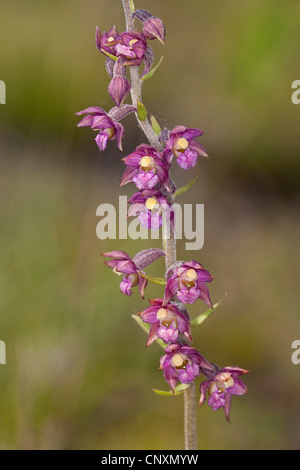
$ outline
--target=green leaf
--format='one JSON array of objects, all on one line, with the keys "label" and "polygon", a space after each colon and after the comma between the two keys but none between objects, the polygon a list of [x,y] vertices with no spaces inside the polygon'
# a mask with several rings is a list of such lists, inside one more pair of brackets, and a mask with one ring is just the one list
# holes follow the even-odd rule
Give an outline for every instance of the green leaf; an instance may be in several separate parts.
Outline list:
[{"label": "green leaf", "polygon": [[157,394],[161,396],[176,396],[181,394],[191,385],[187,384],[180,384],[175,388],[174,393],[171,390],[167,391],[160,390],[153,388],[152,390]]},{"label": "green leaf", "polygon": [[138,119],[141,121],[145,121],[147,117],[148,112],[147,111],[146,107],[144,105],[141,101],[138,101],[137,106],[137,111]]},{"label": "green leaf", "polygon": [[162,56],[157,65],[153,68],[144,76],[143,76],[141,80],[144,81],[151,78],[154,74],[160,65],[164,56]]},{"label": "green leaf", "polygon": [[138,272],[139,275],[144,278],[154,283],[161,285],[166,285],[166,281],[162,278],[150,276],[145,274],[146,273]]},{"label": "green leaf", "polygon": [[142,329],[144,331],[148,334],[150,329],[150,324],[143,322],[141,318],[137,315],[136,314],[132,314],[131,316],[138,324]]},{"label": "green leaf", "polygon": [[160,134],[161,130],[161,128],[158,122],[154,116],[152,115],[151,114],[150,119],[151,125],[154,132],[157,136]]},{"label": "green leaf", "polygon": [[227,292],[222,299],[220,301],[213,305],[213,308],[208,309],[208,310],[201,314],[197,317],[191,321],[191,327],[194,327],[199,325],[203,323],[218,307],[222,302],[227,295]]},{"label": "green leaf", "polygon": [[[149,334],[150,326],[150,324],[148,323],[143,322],[143,321],[138,315],[134,314],[131,315],[131,316],[137,323],[142,329],[144,331],[148,334],[147,335]],[[162,341],[163,340],[157,339],[155,342],[163,349],[167,348],[167,344]]]},{"label": "green leaf", "polygon": [[106,55],[106,56],[115,61],[117,61],[117,57],[116,57],[113,55],[109,53],[103,49],[100,50]]},{"label": "green leaf", "polygon": [[193,180],[192,180],[183,187],[179,188],[174,194],[175,198],[176,197],[186,192],[193,186],[197,179],[199,175],[199,173],[194,176]]},{"label": "green leaf", "polygon": [[130,0],[130,8],[132,13],[134,13],[135,9],[135,6],[133,0]]}]

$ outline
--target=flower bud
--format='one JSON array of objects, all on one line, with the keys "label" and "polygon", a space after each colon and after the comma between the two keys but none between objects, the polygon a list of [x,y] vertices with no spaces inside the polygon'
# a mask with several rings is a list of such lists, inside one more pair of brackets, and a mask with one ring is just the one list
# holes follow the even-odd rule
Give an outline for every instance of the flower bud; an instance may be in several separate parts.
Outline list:
[{"label": "flower bud", "polygon": [[131,85],[127,78],[120,76],[115,76],[111,81],[108,88],[108,91],[111,97],[118,107],[119,106],[123,103],[123,102],[127,96],[130,91],[131,87]]},{"label": "flower bud", "polygon": [[164,44],[165,38],[165,27],[161,19],[160,19],[156,17],[151,17],[143,23],[143,32],[147,39],[152,40],[157,39],[163,44]]}]

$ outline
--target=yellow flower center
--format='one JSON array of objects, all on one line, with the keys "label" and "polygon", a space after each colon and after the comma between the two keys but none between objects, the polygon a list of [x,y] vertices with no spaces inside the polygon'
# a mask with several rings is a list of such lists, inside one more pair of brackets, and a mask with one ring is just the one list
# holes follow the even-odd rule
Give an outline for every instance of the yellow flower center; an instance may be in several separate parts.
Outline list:
[{"label": "yellow flower center", "polygon": [[228,388],[232,387],[234,384],[234,380],[230,375],[230,378],[226,380],[227,386]]},{"label": "yellow flower center", "polygon": [[158,200],[154,197],[151,197],[147,199],[145,203],[147,209],[151,211],[159,206],[159,204]]},{"label": "yellow flower center", "polygon": [[161,325],[165,326],[168,329],[174,320],[174,326],[177,327],[177,322],[172,312],[167,310],[168,309],[160,308],[158,311],[156,316],[158,320],[159,320]]},{"label": "yellow flower center", "polygon": [[186,369],[186,367],[188,363],[188,359],[183,355],[178,353],[179,354],[176,354],[172,357],[171,362],[174,367],[178,369]]},{"label": "yellow flower center", "polygon": [[168,312],[167,311],[166,309],[162,308],[160,308],[157,313],[156,318],[157,316],[157,319],[161,320],[165,318],[166,317]]},{"label": "yellow flower center", "polygon": [[197,279],[197,274],[195,270],[193,269],[189,269],[183,273],[181,279],[182,284],[189,290],[190,289],[195,286],[195,282]]},{"label": "yellow flower center", "polygon": [[184,360],[181,354],[176,354],[173,356],[171,361],[174,367],[178,368],[182,366],[184,362]]},{"label": "yellow flower center", "polygon": [[192,281],[196,280],[197,278],[197,274],[195,270],[193,269],[188,269],[185,274],[186,274],[187,278]]},{"label": "yellow flower center", "polygon": [[234,380],[231,375],[230,373],[226,372],[221,375],[220,380],[225,383],[226,388],[232,387],[234,384]]},{"label": "yellow flower center", "polygon": [[145,156],[141,158],[140,162],[140,166],[142,170],[147,172],[152,170],[155,166],[155,162],[153,158],[149,156]]},{"label": "yellow flower center", "polygon": [[111,35],[109,38],[108,36],[107,42],[109,43],[114,41],[115,40]]},{"label": "yellow flower center", "polygon": [[213,381],[210,385],[208,390],[209,394],[210,395],[215,392],[215,387],[217,387],[217,390],[218,394],[227,392],[226,391],[226,390],[234,385],[234,380],[230,373],[223,373],[220,377],[220,381]]},{"label": "yellow flower center", "polygon": [[132,47],[137,41],[138,43],[138,39],[133,39],[129,41],[129,46]]},{"label": "yellow flower center", "polygon": [[178,139],[177,144],[180,148],[184,150],[188,147],[189,143],[188,140],[182,137]]}]

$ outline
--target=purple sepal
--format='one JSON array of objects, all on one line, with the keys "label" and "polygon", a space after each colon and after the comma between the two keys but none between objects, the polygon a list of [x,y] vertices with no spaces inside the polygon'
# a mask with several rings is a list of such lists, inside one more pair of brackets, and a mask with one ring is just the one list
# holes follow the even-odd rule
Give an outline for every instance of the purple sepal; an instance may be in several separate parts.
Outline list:
[{"label": "purple sepal", "polygon": [[113,78],[114,74],[113,72],[114,68],[114,60],[108,57],[106,57],[105,65],[107,73],[108,73],[109,77]]},{"label": "purple sepal", "polygon": [[150,70],[153,64],[154,58],[154,54],[153,49],[149,46],[147,46],[144,57],[145,67],[143,73],[142,73],[140,78],[143,78]]},{"label": "purple sepal", "polygon": [[155,260],[162,256],[165,256],[165,252],[163,250],[154,248],[149,248],[151,249],[146,249],[138,253],[134,256],[133,261],[139,270],[141,270],[153,263]]},{"label": "purple sepal", "polygon": [[119,75],[115,75],[112,79],[108,87],[108,91],[111,97],[118,107],[120,107],[126,98],[129,93],[131,88],[131,84],[127,78]]},{"label": "purple sepal", "polygon": [[145,22],[148,19],[152,17],[151,13],[149,11],[142,9],[138,9],[134,11],[132,15],[132,18],[136,18],[140,20],[141,22]]}]

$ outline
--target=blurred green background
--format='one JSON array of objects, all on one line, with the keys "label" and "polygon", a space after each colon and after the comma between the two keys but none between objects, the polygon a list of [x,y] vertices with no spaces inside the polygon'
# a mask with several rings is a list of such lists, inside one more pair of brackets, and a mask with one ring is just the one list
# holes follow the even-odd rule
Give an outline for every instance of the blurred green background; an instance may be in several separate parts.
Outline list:
[{"label": "blurred green background", "polygon": [[[161,351],[157,345],[145,349],[146,336],[129,316],[146,307],[136,291],[130,299],[119,294],[119,278],[104,266],[100,253],[119,248],[132,254],[149,246],[160,246],[159,242],[96,239],[96,206],[106,202],[118,203],[119,194],[132,194],[134,186],[117,189],[124,166],[119,160],[123,155],[112,142],[105,153],[99,153],[91,130],[78,129],[75,112],[96,104],[108,110],[113,105],[106,90],[109,81],[104,68],[104,59],[94,45],[95,26],[108,30],[114,23],[121,32],[125,28],[120,1],[99,0],[1,0],[0,26],[0,77],[7,85],[7,105],[0,105],[0,261],[0,339],[6,342],[8,364],[0,366],[0,449],[183,449],[183,397],[165,398],[153,394],[152,387],[168,389],[158,368]],[[145,83],[143,95],[145,104],[163,126],[170,128],[178,124],[205,129],[202,142],[211,158],[200,162],[195,170],[174,172],[175,180],[180,187],[201,171],[194,189],[180,198],[182,203],[205,203],[205,246],[200,252],[185,251],[183,241],[178,243],[178,259],[196,259],[214,274],[211,293],[214,303],[229,292],[222,305],[206,323],[193,332],[195,346],[210,360],[222,366],[235,365],[252,370],[245,378],[250,394],[233,400],[230,425],[225,421],[222,409],[215,413],[206,405],[197,411],[199,449],[298,449],[300,445],[299,367],[291,362],[291,342],[300,338],[299,169],[299,135],[300,107],[291,104],[291,83],[299,78],[300,1],[243,0],[183,1],[136,0],[136,8],[145,8],[164,20],[167,30],[166,45],[154,44],[156,62],[164,54],[162,65],[153,78]],[[132,116],[125,119],[124,155],[144,140]],[[152,285],[147,288],[146,298],[161,297],[162,287]],[[164,262],[158,260],[148,272],[162,276]],[[192,317],[206,309],[201,301],[190,308]]]}]

